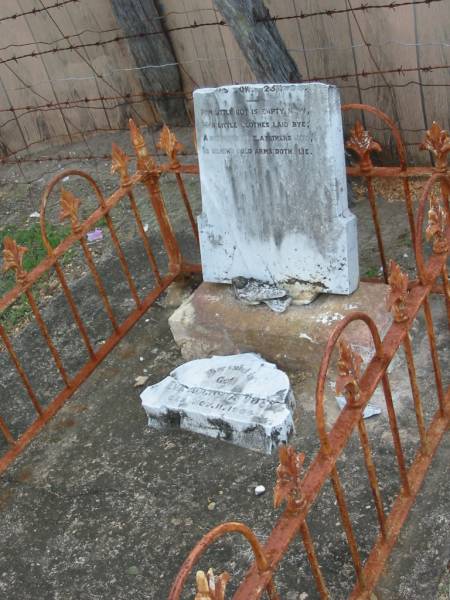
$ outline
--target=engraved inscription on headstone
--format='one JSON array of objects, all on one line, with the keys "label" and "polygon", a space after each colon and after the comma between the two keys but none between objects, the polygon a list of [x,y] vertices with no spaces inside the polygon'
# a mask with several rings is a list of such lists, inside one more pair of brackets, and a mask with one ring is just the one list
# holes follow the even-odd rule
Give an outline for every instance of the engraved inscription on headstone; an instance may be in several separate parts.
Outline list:
[{"label": "engraved inscription on headstone", "polygon": [[339,96],[336,87],[319,83],[305,84],[259,84],[202,89],[194,91],[194,100],[203,210],[199,222],[204,281],[229,283],[233,278],[241,276],[273,283],[300,281],[315,284],[325,292],[349,294],[355,290],[359,282],[356,219],[348,209],[342,127]]},{"label": "engraved inscription on headstone", "polygon": [[294,403],[294,398],[287,375],[256,354],[247,353],[239,355],[215,357],[191,361],[177,368],[161,382],[148,388],[141,394],[142,404],[148,416],[149,425],[161,429],[177,427],[228,441],[237,445],[269,453],[280,444],[286,442],[293,429],[292,411]]}]

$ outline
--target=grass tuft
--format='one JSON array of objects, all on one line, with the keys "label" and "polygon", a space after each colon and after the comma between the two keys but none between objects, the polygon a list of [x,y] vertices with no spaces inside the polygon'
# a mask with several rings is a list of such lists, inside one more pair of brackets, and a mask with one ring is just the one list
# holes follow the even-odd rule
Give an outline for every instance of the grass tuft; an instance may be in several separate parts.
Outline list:
[{"label": "grass tuft", "polygon": [[[0,229],[0,243],[2,247],[4,237],[12,237],[20,245],[29,248],[23,259],[23,264],[26,271],[32,271],[47,255],[42,239],[39,223],[35,223],[26,228],[20,228],[16,226],[8,226]],[[0,314],[0,322],[8,332],[29,320],[31,310],[25,296],[21,295],[15,302]],[[70,225],[49,225],[47,227],[47,236],[53,249],[68,236],[71,230]],[[0,298],[15,286],[15,274],[11,271],[0,275]],[[34,286],[34,292],[38,295],[44,293],[53,275],[48,271]],[[63,264],[70,256],[71,249],[60,259]]]}]

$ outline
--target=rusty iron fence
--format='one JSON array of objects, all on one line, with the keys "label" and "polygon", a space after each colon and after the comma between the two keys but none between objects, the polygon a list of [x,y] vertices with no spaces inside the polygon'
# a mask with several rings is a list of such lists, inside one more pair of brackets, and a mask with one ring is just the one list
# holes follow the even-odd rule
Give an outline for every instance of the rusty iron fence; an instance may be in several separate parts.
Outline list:
[{"label": "rusty iron fence", "polygon": [[[271,599],[278,598],[273,579],[278,566],[294,539],[300,534],[321,598],[328,598],[326,578],[321,571],[306,518],[325,483],[331,480],[356,573],[357,582],[350,598],[365,597],[373,587],[393,546],[441,439],[449,424],[450,412],[450,391],[444,389],[430,304],[430,294],[437,292],[445,304],[450,324],[450,293],[447,268],[448,245],[450,240],[449,199],[450,180],[447,167],[450,137],[434,123],[422,145],[434,157],[431,167],[411,167],[407,165],[405,148],[397,127],[384,113],[366,104],[343,105],[343,110],[372,115],[390,127],[400,164],[388,167],[375,165],[371,156],[382,149],[358,120],[345,144],[356,156],[356,164],[346,168],[349,176],[365,181],[379,251],[382,277],[370,280],[390,283],[389,307],[395,320],[382,341],[371,316],[354,312],[338,324],[329,340],[319,373],[316,400],[316,417],[320,449],[305,474],[301,473],[304,456],[289,447],[281,449],[274,504],[288,503],[264,547],[249,528],[239,523],[225,523],[208,533],[193,550],[183,565],[170,593],[170,600],[179,598],[188,574],[207,547],[224,534],[237,531],[251,543],[256,559],[234,597],[247,600],[267,594]],[[177,156],[182,146],[166,126],[162,131],[159,147],[169,157],[165,164],[156,164],[138,127],[130,120],[131,137],[136,157],[136,172],[130,176],[128,168],[129,157],[115,144],[112,150],[112,171],[120,175],[120,187],[105,199],[93,178],[81,170],[65,170],[52,179],[43,194],[40,213],[41,232],[48,256],[29,273],[23,267],[24,248],[10,238],[4,240],[3,269],[16,271],[16,286],[0,300],[0,315],[25,295],[35,323],[60,377],[60,383],[44,407],[15,348],[15,340],[0,322],[0,335],[3,347],[13,364],[36,414],[32,423],[17,434],[13,434],[2,411],[0,415],[0,430],[9,447],[0,460],[0,473],[8,466],[175,279],[183,274],[201,272],[201,266],[185,260],[167,210],[160,184],[161,175],[168,173],[174,174],[192,231],[192,238],[198,242],[198,233],[184,180],[184,175],[198,175],[198,164],[180,164]],[[379,537],[364,565],[360,557],[336,464],[355,429],[359,434],[379,522]],[[362,413],[379,383],[383,389],[401,483],[397,498],[388,515],[383,505]],[[416,260],[416,276],[410,280],[393,261],[389,264],[379,217],[374,181],[398,178],[402,181],[405,212]],[[53,269],[88,358],[74,376],[69,374],[43,316],[39,300],[33,293],[33,286]],[[94,282],[102,305],[112,327],[112,334],[99,347],[92,342],[61,263],[67,252],[76,245]],[[416,458],[407,469],[398,429],[387,369],[401,347],[405,352],[420,440]],[[85,236],[100,220],[104,220],[134,305],[120,323]],[[439,407],[430,425],[425,423],[410,339],[410,330],[421,309],[425,317]],[[139,293],[110,213],[120,204],[127,205],[147,258],[151,289],[143,296]],[[337,345],[340,352],[337,387],[347,399],[347,404],[329,433],[325,426],[324,386],[333,351]],[[363,321],[370,331],[377,350],[362,374],[361,358],[340,339],[341,332],[354,321]],[[152,244],[153,231],[146,231],[134,193],[137,185],[144,185],[156,219],[167,261],[167,269],[160,270]],[[55,249],[49,242],[46,225],[46,209],[51,192],[60,190],[61,218],[70,222],[71,232]],[[67,177],[80,178],[91,186],[99,206],[83,221],[79,216],[81,201],[63,185]],[[197,576],[198,599],[223,599],[228,575],[218,577],[200,572]],[[416,177],[429,177],[418,205],[414,204],[409,183]],[[424,251],[423,235],[432,243],[431,254]]]},{"label": "rusty iron fence", "polygon": [[[385,248],[374,186],[374,180],[385,180],[400,179],[402,183],[405,211],[410,233],[412,246],[415,253],[416,245],[415,241],[416,233],[414,212],[415,212],[410,182],[414,178],[428,177],[435,173],[448,173],[447,156],[450,151],[450,139],[447,132],[441,129],[434,121],[420,146],[421,150],[429,152],[433,163],[429,166],[408,166],[407,161],[407,154],[399,129],[395,124],[385,113],[374,107],[362,104],[347,104],[342,107],[343,112],[354,111],[360,111],[363,119],[365,115],[371,115],[386,126],[390,131],[398,159],[398,166],[376,166],[372,159],[373,153],[382,153],[382,147],[363,126],[360,120],[357,120],[346,142],[346,148],[357,157],[356,165],[347,167],[347,173],[349,177],[358,177],[364,180],[372,216],[378,248],[382,275],[381,279],[384,283],[388,282],[389,273],[387,253]],[[440,182],[441,194],[444,203],[448,206],[449,189],[444,180]],[[438,285],[433,291],[442,291],[442,287]],[[367,281],[374,281],[376,278],[366,278]],[[409,284],[417,283],[418,278]]]},{"label": "rusty iron fence", "polygon": [[[340,515],[341,529],[336,528],[336,539],[343,529],[354,569],[356,582],[348,597],[352,599],[369,599],[412,506],[436,451],[450,424],[450,388],[444,387],[430,302],[431,295],[436,292],[445,304],[448,323],[450,328],[450,293],[447,268],[450,239],[450,215],[448,195],[450,180],[447,171],[447,154],[450,150],[450,137],[435,122],[427,133],[422,147],[434,156],[432,167],[408,167],[401,137],[391,120],[377,109],[365,105],[353,104],[342,109],[367,111],[377,116],[390,127],[397,146],[400,166],[383,167],[373,166],[370,154],[382,150],[358,120],[346,144],[357,155],[358,164],[347,169],[349,175],[364,178],[376,233],[382,269],[382,280],[390,285],[386,309],[392,311],[393,323],[382,340],[372,317],[362,312],[351,313],[336,325],[327,343],[317,378],[315,416],[320,448],[304,475],[301,469],[306,456],[290,446],[281,447],[274,494],[274,507],[286,506],[263,545],[246,524],[235,522],[223,523],[204,535],[185,560],[170,590],[169,600],[178,600],[195,565],[214,542],[228,534],[240,534],[250,545],[255,558],[232,598],[246,600],[264,597],[279,600],[274,579],[280,564],[295,540],[300,538],[320,599],[331,598],[327,585],[327,575],[321,568],[313,535],[306,520],[314,510],[314,504],[326,484],[330,481]],[[378,536],[365,562],[361,558],[345,492],[337,468],[337,461],[347,447],[354,432],[358,434],[378,524]],[[373,184],[374,178],[401,177],[405,202],[405,217],[409,223],[416,261],[417,278],[411,281],[395,261],[387,261]],[[363,414],[366,406],[380,385],[383,392],[400,484],[389,512],[384,503]],[[419,440],[414,459],[408,468],[399,431],[398,420],[391,390],[388,369],[395,357],[404,351]],[[428,427],[424,418],[423,401],[419,388],[410,332],[421,310],[424,314],[438,407]],[[361,358],[340,335],[356,320],[366,324],[374,343],[374,355],[363,371]],[[344,394],[347,403],[328,432],[325,410],[325,386],[335,350],[338,350],[336,394]],[[230,576],[226,571],[216,578],[212,569],[207,572],[196,572],[196,600],[224,600]],[[409,184],[410,177],[429,176],[415,212]],[[430,243],[431,249],[426,253],[424,238]]]},{"label": "rusty iron fence", "polygon": [[[0,299],[0,315],[24,296],[42,337],[43,346],[48,349],[61,380],[53,383],[56,392],[49,403],[44,407],[14,346],[14,339],[0,321],[0,335],[3,345],[0,350],[7,351],[37,416],[26,429],[14,435],[4,416],[0,413],[0,429],[9,447],[0,460],[0,472],[4,471],[10,463],[92,372],[174,280],[181,275],[200,271],[199,264],[191,264],[184,259],[161,193],[160,179],[163,174],[173,173],[192,228],[192,235],[198,242],[198,232],[183,177],[187,174],[198,174],[198,165],[181,165],[177,157],[181,145],[167,127],[163,127],[158,147],[169,157],[165,164],[156,164],[149,152],[140,129],[130,120],[131,139],[136,156],[136,172],[131,176],[128,171],[129,158],[123,150],[113,143],[111,171],[120,175],[120,187],[106,199],[93,178],[85,172],[71,169],[63,171],[52,179],[43,193],[40,210],[40,223],[42,239],[48,255],[38,266],[28,273],[24,268],[23,261],[27,248],[19,245],[10,237],[4,238],[3,271],[14,270],[16,277],[16,286]],[[52,271],[56,275],[71,315],[86,351],[88,359],[74,376],[70,376],[42,313],[39,300],[33,292],[33,287]],[[81,255],[97,289],[100,301],[112,328],[112,333],[99,347],[94,347],[61,263],[65,255],[78,243],[81,247]],[[119,321],[85,236],[102,220],[106,223],[111,241],[129,290],[134,306],[123,321]],[[111,216],[114,208],[123,203],[128,204],[128,212],[135,225],[148,261],[150,291],[140,296]],[[160,271],[152,245],[152,232],[146,232],[134,191],[139,183],[145,187],[158,225],[167,259],[166,273]],[[60,219],[70,223],[71,232],[56,248],[52,248],[47,232],[46,209],[51,192],[60,189]],[[63,185],[67,178],[84,180],[91,188],[98,202],[98,207],[82,222],[79,216],[81,201]],[[42,356],[36,355],[33,359],[38,363]]]}]

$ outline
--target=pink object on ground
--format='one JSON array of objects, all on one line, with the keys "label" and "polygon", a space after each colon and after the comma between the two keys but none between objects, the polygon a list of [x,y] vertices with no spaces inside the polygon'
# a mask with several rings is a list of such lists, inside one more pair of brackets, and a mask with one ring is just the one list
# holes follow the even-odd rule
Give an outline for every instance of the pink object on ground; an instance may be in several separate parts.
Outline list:
[{"label": "pink object on ground", "polygon": [[95,230],[88,232],[86,236],[88,242],[93,242],[98,241],[103,239],[103,232],[100,228],[96,228]]}]

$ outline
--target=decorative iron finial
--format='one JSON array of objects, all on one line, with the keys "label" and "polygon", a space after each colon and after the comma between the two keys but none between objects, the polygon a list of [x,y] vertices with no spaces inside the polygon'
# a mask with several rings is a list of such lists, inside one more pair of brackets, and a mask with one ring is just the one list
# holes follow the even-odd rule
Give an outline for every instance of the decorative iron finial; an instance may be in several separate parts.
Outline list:
[{"label": "decorative iron finial", "polygon": [[430,208],[428,212],[428,225],[425,232],[427,241],[432,241],[432,249],[434,254],[442,254],[448,252],[448,243],[446,237],[446,228],[448,216],[446,208],[441,205],[437,196],[432,194],[430,198]]},{"label": "decorative iron finial", "polygon": [[158,143],[156,145],[157,148],[162,150],[166,154],[170,160],[172,165],[177,165],[179,161],[177,156],[178,152],[182,150],[183,146],[177,139],[174,133],[173,134],[165,123],[160,134],[160,138]]},{"label": "decorative iron finial", "polygon": [[437,122],[433,121],[431,128],[426,132],[425,139],[418,147],[422,150],[428,150],[436,157],[436,165],[435,167],[436,171],[445,172],[447,171],[447,155],[450,151],[450,137],[447,131],[440,127]]},{"label": "decorative iron finial", "polygon": [[388,280],[390,286],[390,290],[387,299],[387,306],[388,310],[392,311],[394,321],[398,323],[404,322],[408,320],[408,315],[406,309],[406,301],[408,293],[408,283],[409,279],[407,274],[402,271],[400,267],[395,261],[391,260],[390,263],[390,274]]},{"label": "decorative iron finial", "polygon": [[4,248],[3,253],[3,262],[2,271],[6,272],[9,270],[14,270],[16,274],[16,281],[21,284],[24,284],[27,278],[27,273],[23,267],[23,258],[28,249],[27,247],[18,245],[14,239],[10,237],[5,237],[3,241]]},{"label": "decorative iron finial", "polygon": [[119,173],[122,187],[126,187],[130,184],[130,180],[128,171],[128,167],[129,157],[118,145],[113,142],[112,145],[112,155],[111,174]]},{"label": "decorative iron finial", "polygon": [[195,600],[224,600],[225,596],[226,586],[231,576],[226,571],[217,577],[215,577],[212,569],[209,569],[206,575],[203,571],[197,571],[196,578],[197,594],[196,592]]},{"label": "decorative iron finial", "polygon": [[81,202],[73,193],[69,191],[64,188],[61,188],[60,200],[61,206],[59,217],[61,221],[69,219],[71,223],[73,231],[75,232],[80,228],[78,217],[78,213]]},{"label": "decorative iron finial", "polygon": [[380,144],[374,140],[370,133],[366,130],[364,128],[361,122],[358,119],[355,123],[354,128],[350,130],[350,136],[345,145],[345,147],[353,151],[357,154],[361,172],[367,172],[371,170],[373,165],[371,160],[370,153],[374,151],[381,152],[382,148]]},{"label": "decorative iron finial", "polygon": [[277,478],[274,490],[274,507],[278,508],[283,502],[287,502],[287,510],[294,511],[301,509],[304,503],[304,499],[301,487],[301,472],[305,457],[304,453],[297,453],[293,447],[282,445],[279,449],[279,456],[280,462],[277,468]]},{"label": "decorative iron finial", "polygon": [[140,129],[135,123],[133,119],[129,119],[129,124],[132,143],[134,147],[137,158],[137,166],[139,171],[146,172],[150,171],[156,167],[156,164],[147,149],[144,138]]},{"label": "decorative iron finial", "polygon": [[349,344],[343,340],[340,340],[339,345],[338,375],[336,382],[336,393],[344,395],[349,405],[355,407],[360,406],[360,390],[359,383],[362,360],[361,356],[353,350]]}]

